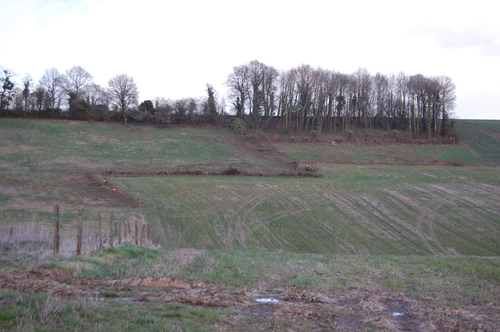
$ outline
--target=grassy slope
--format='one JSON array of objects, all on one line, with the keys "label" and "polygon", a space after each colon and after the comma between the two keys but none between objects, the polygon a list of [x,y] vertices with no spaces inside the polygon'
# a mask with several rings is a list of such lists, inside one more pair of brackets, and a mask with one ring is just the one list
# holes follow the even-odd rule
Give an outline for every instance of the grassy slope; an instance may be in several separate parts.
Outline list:
[{"label": "grassy slope", "polygon": [[488,120],[460,120],[458,123],[460,130],[460,140],[466,144],[468,148],[475,152],[481,160],[481,161],[489,163],[496,163],[500,162],[500,121]]},{"label": "grassy slope", "polygon": [[411,165],[417,163],[424,164],[442,161],[456,163],[500,163],[500,121],[492,120],[458,120],[457,124],[461,145],[452,146],[446,145],[406,145],[387,143],[380,145],[359,145],[348,146],[344,145],[334,146],[330,145],[292,144],[280,144],[278,148],[292,159],[310,162],[318,161],[327,162],[368,162],[372,161],[392,164]]},{"label": "grassy slope", "polygon": [[[167,246],[217,248],[227,248],[228,228],[232,225],[234,246],[241,249],[244,238],[249,249],[327,252],[323,254],[229,250],[216,250],[192,252],[183,250],[135,248],[128,247],[92,253],[90,257],[53,260],[51,256],[50,236],[41,244],[44,250],[24,251],[25,242],[18,251],[0,246],[0,266],[13,268],[43,265],[85,277],[118,278],[152,276],[206,281],[224,289],[236,285],[266,291],[288,287],[317,292],[332,292],[338,296],[361,292],[359,299],[371,294],[406,294],[412,303],[423,302],[431,309],[425,319],[440,323],[454,317],[464,326],[472,321],[474,311],[498,329],[498,299],[500,295],[499,260],[486,258],[415,255],[332,255],[327,253],[447,254],[498,255],[500,175],[497,168],[479,167],[323,166],[320,171],[326,175],[321,179],[210,177],[155,177],[130,179],[110,178],[112,182],[145,200],[144,212],[149,220],[158,221],[158,230]],[[116,203],[85,201],[86,193],[68,185],[67,179],[75,178],[88,171],[101,172],[108,168],[126,170],[153,170],[182,165],[206,167],[230,159],[236,166],[267,167],[218,140],[219,130],[185,128],[163,129],[140,127],[131,132],[119,125],[1,119],[0,124],[0,218],[1,224],[30,220],[50,223],[52,204],[62,203],[66,222],[71,223],[78,208],[85,207],[87,212],[113,211],[117,214],[136,213]],[[194,331],[266,329],[271,321],[277,330],[329,330],[331,325],[317,325],[317,317],[306,316],[302,322],[263,317],[176,303],[98,301],[94,299],[0,290],[0,330],[93,330],[97,331],[150,330]],[[327,305],[338,321],[349,317],[342,306]],[[343,147],[358,160],[371,160],[355,147]],[[464,153],[440,147],[439,156]],[[374,328],[361,322],[344,328]],[[111,297],[124,290],[112,288],[104,291]],[[387,317],[391,312],[381,312],[380,317]],[[241,234],[243,219],[246,232]]]},{"label": "grassy slope", "polygon": [[52,206],[57,203],[61,205],[62,221],[67,224],[74,221],[78,209],[85,208],[84,218],[95,219],[97,212],[112,213],[118,216],[132,216],[138,212],[109,199],[97,196],[88,188],[84,178],[87,173],[99,174],[108,169],[127,171],[152,172],[160,170],[179,171],[197,168],[207,171],[219,171],[229,166],[240,168],[264,168],[268,166],[248,157],[220,139],[223,130],[208,128],[159,128],[144,126],[126,128],[121,124],[89,123],[85,122],[8,119],[1,119],[0,124],[0,220],[1,226],[19,221],[50,221],[52,217]]},{"label": "grassy slope", "polygon": [[8,165],[31,168],[41,168],[51,166],[67,166],[86,170],[118,167],[122,169],[153,166],[164,167],[187,166],[202,166],[207,163],[218,163],[255,166],[252,161],[220,139],[221,130],[210,128],[159,128],[147,126],[132,126],[128,128],[116,123],[109,124],[68,121],[59,121],[3,119],[0,123],[2,163],[4,168]]},{"label": "grassy slope", "polygon": [[[119,202],[94,197],[81,176],[88,172],[100,173],[107,169],[130,171],[178,170],[195,168],[222,169],[228,165],[244,168],[271,168],[264,161],[251,157],[223,140],[220,129],[183,127],[179,128],[132,127],[126,128],[119,124],[4,119],[0,123],[2,159],[0,163],[0,217],[4,224],[25,220],[51,221],[53,203],[61,204],[62,218],[67,228],[73,223],[78,209],[85,208],[84,218],[88,222],[95,221],[96,212],[113,213],[118,217],[136,217],[142,213],[157,225],[157,235],[165,245],[175,247],[218,248],[281,249],[299,252],[366,254],[435,254],[498,255],[499,218],[500,184],[497,168],[410,167],[400,166],[319,166],[325,177],[321,179],[270,178],[182,177],[109,178],[110,182],[146,203],[142,211],[123,206]],[[288,151],[289,156],[336,161],[379,161],[405,163],[425,160],[472,161],[477,157],[461,146],[406,146],[402,145],[350,146],[301,145],[281,143],[278,148]],[[489,125],[480,131],[495,133],[495,123],[485,122]]]},{"label": "grassy slope", "polygon": [[[163,242],[166,246],[205,248],[248,248],[252,249],[344,254],[387,254],[500,255],[500,245],[497,240],[500,236],[500,174],[496,168],[422,167],[323,165],[321,171],[326,175],[322,179],[214,177],[207,178],[189,177],[157,177],[114,180],[120,188],[132,193],[146,202],[145,212],[148,219],[157,221]],[[232,240],[227,234],[232,233]]]},{"label": "grassy slope", "polygon": [[348,162],[371,162],[371,161],[384,163],[405,165],[420,164],[427,164],[440,161],[463,163],[475,163],[481,160],[463,146],[435,145],[410,145],[392,144],[388,143],[387,145],[359,145],[353,146],[339,145],[335,146],[331,145],[321,145],[281,144],[280,149],[289,156],[290,159],[312,162],[318,161],[325,162],[335,162],[339,163]]}]

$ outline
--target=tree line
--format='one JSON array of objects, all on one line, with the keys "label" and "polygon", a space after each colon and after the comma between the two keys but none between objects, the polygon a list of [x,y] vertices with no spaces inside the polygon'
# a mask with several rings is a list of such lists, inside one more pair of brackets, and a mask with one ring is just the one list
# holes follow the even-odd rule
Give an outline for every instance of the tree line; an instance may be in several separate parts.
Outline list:
[{"label": "tree line", "polygon": [[2,69],[0,75],[0,116],[11,117],[52,118],[97,121],[109,120],[116,121],[124,121],[126,126],[130,119],[136,122],[146,122],[162,124],[173,123],[187,123],[216,122],[218,112],[223,111],[224,107],[218,103],[216,93],[213,87],[207,83],[207,98],[187,98],[172,100],[159,97],[139,103],[137,86],[133,78],[125,74],[117,75],[110,79],[107,87],[103,87],[93,82],[93,76],[80,66],[75,66],[63,73],[59,72],[56,68],[46,69],[43,75],[36,84],[30,74],[22,78],[20,83],[16,82],[14,73],[7,69]]},{"label": "tree line", "polygon": [[373,128],[409,130],[416,139],[423,131],[429,138],[449,134],[453,123],[451,119],[456,100],[455,85],[448,76],[426,77],[420,74],[410,76],[404,73],[386,75],[379,73],[372,75],[365,69],[360,69],[351,74],[345,74],[335,71],[303,65],[289,70],[279,72],[275,68],[256,61],[234,67],[227,79],[226,84],[229,89],[229,98],[238,114],[249,114],[252,127],[256,129],[266,124],[264,120],[271,116],[278,117],[283,132],[299,131],[346,132],[355,128]]},{"label": "tree line", "polygon": [[133,79],[125,74],[117,75],[109,80],[108,87],[104,88],[93,82],[93,76],[80,66],[75,66],[61,74],[56,68],[46,69],[39,81],[35,84],[31,75],[25,75],[22,79],[20,84],[15,83],[13,72],[7,69],[2,69],[0,76],[1,89],[0,94],[0,112],[2,116],[15,116],[99,120],[112,117],[111,110],[121,114],[126,120],[131,109],[136,106],[138,93],[137,87]]},{"label": "tree line", "polygon": [[[403,73],[386,75],[379,73],[372,75],[364,68],[350,74],[303,65],[287,70],[279,70],[255,60],[246,64],[235,66],[225,82],[228,89],[227,98],[235,115],[245,117],[254,130],[265,128],[271,119],[281,132],[319,131],[324,132],[345,132],[357,128],[380,128],[386,130],[397,129],[411,132],[415,139],[423,133],[429,138],[450,134],[453,124],[452,117],[456,99],[455,85],[448,76],[427,77],[420,74],[410,75]],[[125,74],[115,76],[109,80],[107,88],[94,84],[92,75],[79,66],[75,66],[62,74],[55,68],[47,69],[36,85],[28,74],[17,85],[10,70],[2,69],[0,77],[0,115],[5,116],[46,117],[93,120],[115,120],[145,122],[162,124],[181,123],[219,123],[221,115],[225,115],[225,97],[219,98],[213,86],[206,84],[207,95],[199,98],[186,98],[175,100],[159,97],[138,103],[138,90],[133,78]]]}]

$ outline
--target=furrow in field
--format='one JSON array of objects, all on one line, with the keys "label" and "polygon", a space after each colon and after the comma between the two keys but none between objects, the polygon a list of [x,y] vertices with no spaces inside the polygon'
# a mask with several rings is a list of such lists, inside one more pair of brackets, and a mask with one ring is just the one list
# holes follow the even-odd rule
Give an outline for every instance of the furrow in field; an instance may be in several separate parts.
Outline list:
[{"label": "furrow in field", "polygon": [[[150,179],[139,186],[126,184],[129,189],[139,191],[138,196],[149,201],[145,206],[154,220],[160,220],[165,232],[172,243],[199,248],[234,248],[272,250],[282,249],[292,251],[366,254],[422,254],[445,255],[467,254],[496,255],[500,253],[497,239],[500,235],[499,205],[495,203],[500,199],[498,177],[491,171],[477,168],[467,171],[461,168],[420,168],[405,172],[402,168],[362,167],[335,166],[331,168],[336,180],[319,179],[227,178],[172,177]],[[136,179],[123,181],[142,181]],[[174,237],[180,238],[173,242]]]},{"label": "furrow in field", "polygon": [[[253,206],[255,207],[262,201],[259,201],[259,196],[252,198],[248,200],[246,200],[239,204],[239,208],[235,211],[232,217],[229,221],[228,224],[227,241],[228,249],[236,249],[236,247],[234,243],[234,236],[235,220],[239,215],[244,208],[250,204],[257,204]],[[245,236],[245,247],[246,245],[246,234]]]}]

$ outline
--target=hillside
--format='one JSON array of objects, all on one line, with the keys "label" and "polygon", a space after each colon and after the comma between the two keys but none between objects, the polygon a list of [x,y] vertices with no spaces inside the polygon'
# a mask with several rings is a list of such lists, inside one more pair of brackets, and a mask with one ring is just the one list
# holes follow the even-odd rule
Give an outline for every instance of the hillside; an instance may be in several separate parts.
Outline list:
[{"label": "hillside", "polygon": [[[3,120],[1,124],[2,183],[0,216],[4,230],[21,221],[51,222],[53,204],[61,205],[63,231],[69,231],[77,213],[82,208],[88,232],[96,232],[97,213],[132,219],[145,217],[153,226],[159,242],[168,247],[190,247],[200,249],[249,249],[344,254],[500,255],[500,246],[496,240],[500,236],[499,218],[500,212],[500,174],[497,167],[484,167],[495,161],[494,148],[489,155],[482,146],[494,145],[496,124],[489,122],[462,122],[464,145],[407,145],[399,143],[327,143],[334,138],[323,135],[314,143],[310,140],[297,143],[260,136],[240,135],[231,130],[208,127],[157,127],[63,121]],[[477,136],[475,131],[490,135],[483,145],[469,138]],[[237,170],[242,176],[222,176],[229,168]],[[314,175],[322,178],[305,178],[298,175]],[[446,165],[469,165],[460,167]]]},{"label": "hillside", "polygon": [[496,163],[500,162],[500,121],[490,120],[462,120],[458,122],[461,142],[483,162]]},{"label": "hillside", "polygon": [[[323,134],[313,143],[308,135],[279,138],[263,133],[241,135],[228,128],[179,126],[175,127],[130,126],[111,123],[2,119],[0,127],[0,330],[83,330],[112,331],[135,330],[179,331],[316,330],[499,330],[500,294],[500,173],[494,148],[484,150],[483,145],[495,145],[497,124],[489,122],[462,122],[461,145],[408,145],[397,142],[334,142],[342,137]],[[130,234],[119,247],[97,249],[97,213],[107,222],[112,214],[115,219],[145,220],[152,226],[151,239],[160,246],[133,246]],[[62,256],[52,258],[53,204],[60,204],[62,227]],[[84,256],[74,256],[77,215],[80,209],[84,218]],[[479,135],[487,135],[483,143]]]}]

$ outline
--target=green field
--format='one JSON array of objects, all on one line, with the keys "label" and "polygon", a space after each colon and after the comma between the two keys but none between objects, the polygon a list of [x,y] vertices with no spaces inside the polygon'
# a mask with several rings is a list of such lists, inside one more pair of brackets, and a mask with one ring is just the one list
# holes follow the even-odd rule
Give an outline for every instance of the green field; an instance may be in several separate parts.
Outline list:
[{"label": "green field", "polygon": [[466,148],[458,145],[403,145],[397,144],[375,145],[355,145],[351,146],[341,145],[318,145],[282,144],[280,148],[290,159],[297,160],[303,160],[304,162],[343,163],[367,163],[371,162],[401,165],[428,164],[443,162],[464,163],[476,163],[481,160]]},{"label": "green field", "polygon": [[115,173],[124,172],[155,173],[159,171],[180,172],[199,169],[204,172],[219,172],[227,168],[272,170],[274,166],[262,162],[234,147],[223,138],[224,135],[234,136],[229,131],[203,127],[199,128],[181,127],[169,129],[145,126],[125,127],[119,124],[93,123],[70,121],[2,119],[0,123],[0,196],[0,229],[4,229],[8,226],[19,221],[34,221],[47,222],[52,219],[53,204],[61,205],[62,221],[67,224],[72,224],[79,209],[85,209],[84,217],[90,221],[95,220],[97,212],[131,216],[140,215],[140,211],[132,209],[122,201],[99,191],[90,183],[104,179],[101,174],[109,169]]},{"label": "green field", "polygon": [[2,168],[22,167],[26,170],[38,169],[49,170],[65,166],[86,171],[109,168],[127,170],[168,168],[179,167],[194,167],[213,166],[219,163],[221,168],[230,165],[246,167],[265,167],[234,148],[222,138],[224,131],[208,127],[192,128],[194,127],[161,128],[146,126],[125,127],[116,123],[94,123],[66,121],[2,119],[0,123]]},{"label": "green field", "polygon": [[500,162],[500,121],[488,120],[460,120],[458,123],[460,129],[459,132],[461,141],[474,153],[479,157],[481,161],[488,163],[496,163]]},{"label": "green field", "polygon": [[[498,141],[499,121],[461,121],[460,145],[351,144],[287,143],[260,135],[239,135],[227,128],[124,126],[120,124],[11,119],[0,120],[0,330],[185,331],[237,331],[260,330],[294,331],[381,330],[474,330],[495,331],[500,329],[500,240],[500,177]],[[110,217],[146,221],[152,226],[152,239],[161,246],[133,246],[130,235],[120,247],[97,249],[97,214],[101,212],[106,223]],[[52,258],[53,204],[60,204],[62,225],[62,256]],[[84,224],[84,256],[74,256],[77,214],[82,209]],[[246,176],[222,176],[228,167],[237,169]],[[260,297],[277,299],[278,303],[264,304],[255,302]],[[316,177],[300,178],[306,168],[313,168]]]},{"label": "green field", "polygon": [[146,202],[145,211],[147,218],[155,221],[165,245],[176,247],[247,249],[344,254],[363,254],[476,255],[495,256],[500,254],[500,174],[496,168],[475,167],[467,168],[445,167],[363,166],[332,165],[321,167],[324,179],[213,177],[207,178],[185,177],[158,177],[123,179],[114,179],[114,183],[121,189]]},{"label": "green field", "polygon": [[[481,151],[474,140],[465,140],[475,129],[491,138],[499,130],[496,122],[464,121],[461,125],[465,145],[414,145],[392,144],[366,145],[339,145],[282,143],[258,144],[257,149],[230,130],[205,127],[171,127],[167,128],[67,121],[42,121],[5,119],[0,122],[1,151],[0,172],[0,215],[3,230],[20,221],[51,222],[53,204],[60,204],[64,229],[70,231],[79,209],[84,209],[84,220],[92,229],[98,212],[117,217],[139,218],[143,216],[154,226],[158,240],[165,246],[205,249],[246,249],[345,254],[367,254],[470,255],[492,256],[499,255],[500,178],[498,168],[478,166],[485,161],[493,161],[494,157],[477,156],[468,150]],[[318,179],[285,177],[161,176],[153,175],[198,170],[204,174],[222,173],[228,166],[276,176],[281,169],[296,173],[307,161],[324,177]],[[95,184],[103,180],[123,191],[126,195],[112,195]],[[422,166],[433,162],[471,163],[476,166],[459,167],[443,166]],[[278,156],[274,160],[257,153],[258,149],[270,151]],[[288,160],[297,160],[298,168],[290,170]],[[133,196],[143,205],[131,204]],[[348,162],[352,165],[334,164]]]}]

